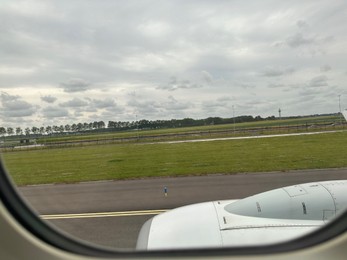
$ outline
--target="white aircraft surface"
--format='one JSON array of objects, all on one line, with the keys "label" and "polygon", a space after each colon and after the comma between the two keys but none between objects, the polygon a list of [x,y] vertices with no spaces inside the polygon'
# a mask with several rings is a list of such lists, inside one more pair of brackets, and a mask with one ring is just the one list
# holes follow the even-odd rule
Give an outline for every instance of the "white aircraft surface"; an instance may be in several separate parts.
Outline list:
[{"label": "white aircraft surface", "polygon": [[252,246],[267,245],[291,240],[308,233],[318,228],[329,221],[347,208],[347,180],[316,182],[291,186],[273,190],[255,195],[241,200],[233,200],[208,202],[181,207],[156,216],[145,223],[142,228],[139,235],[137,245],[137,250],[185,249],[192,248],[209,248],[229,246]]}]

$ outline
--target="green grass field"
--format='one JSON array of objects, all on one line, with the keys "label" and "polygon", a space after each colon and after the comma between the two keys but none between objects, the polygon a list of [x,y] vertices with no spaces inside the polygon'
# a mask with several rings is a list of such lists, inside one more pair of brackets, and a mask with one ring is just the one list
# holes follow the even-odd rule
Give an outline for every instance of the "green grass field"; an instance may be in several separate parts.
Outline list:
[{"label": "green grass field", "polygon": [[290,170],[347,167],[347,132],[312,135],[238,140],[190,143],[166,144],[114,144],[79,147],[7,152],[1,155],[10,174],[18,185],[53,183],[71,183],[85,181],[108,180],[172,176],[216,174],[214,173],[231,174],[246,172],[286,171]]}]

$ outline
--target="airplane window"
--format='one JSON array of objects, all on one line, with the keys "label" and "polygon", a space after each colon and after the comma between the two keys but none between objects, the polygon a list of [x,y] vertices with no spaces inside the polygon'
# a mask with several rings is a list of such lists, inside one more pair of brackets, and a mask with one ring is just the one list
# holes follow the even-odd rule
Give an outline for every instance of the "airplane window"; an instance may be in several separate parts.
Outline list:
[{"label": "airplane window", "polygon": [[250,246],[267,246],[301,237],[320,229],[344,212],[347,207],[347,144],[347,94],[344,84],[347,78],[346,61],[346,3],[342,1],[185,1],[30,1],[2,1],[0,8],[0,150],[2,161],[18,192],[43,222],[75,239],[112,249],[131,250],[193,249]]}]

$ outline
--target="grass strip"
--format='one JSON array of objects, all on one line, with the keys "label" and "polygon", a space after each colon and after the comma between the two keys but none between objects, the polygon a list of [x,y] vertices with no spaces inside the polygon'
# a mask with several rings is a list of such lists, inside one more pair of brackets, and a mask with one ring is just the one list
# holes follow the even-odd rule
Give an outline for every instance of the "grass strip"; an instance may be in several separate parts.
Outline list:
[{"label": "grass strip", "polygon": [[16,184],[23,185],[57,183],[72,183],[85,181],[112,180],[139,178],[172,176],[201,175],[218,173],[227,174],[246,172],[260,172],[331,168],[347,167],[347,132],[340,132],[303,136],[277,137],[270,138],[220,141],[191,143],[162,144],[121,144],[35,150],[6,153],[2,156],[6,167]]}]

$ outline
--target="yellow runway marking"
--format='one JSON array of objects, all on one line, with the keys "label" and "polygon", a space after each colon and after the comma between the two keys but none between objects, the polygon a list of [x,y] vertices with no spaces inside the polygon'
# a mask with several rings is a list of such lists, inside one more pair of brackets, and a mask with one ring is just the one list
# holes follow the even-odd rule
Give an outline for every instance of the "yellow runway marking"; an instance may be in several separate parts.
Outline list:
[{"label": "yellow runway marking", "polygon": [[111,217],[116,217],[133,216],[154,215],[155,215],[166,212],[168,210],[144,210],[140,211],[134,211],[114,212],[110,212],[90,213],[68,214],[44,215],[39,216],[43,219],[47,220],[64,219],[71,219],[86,218],[90,218]]}]

